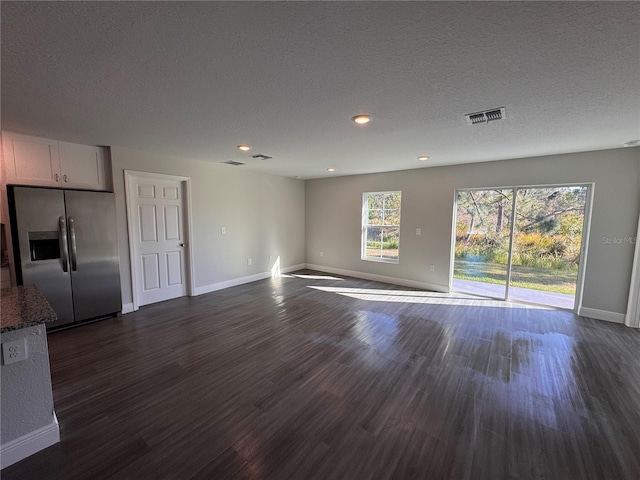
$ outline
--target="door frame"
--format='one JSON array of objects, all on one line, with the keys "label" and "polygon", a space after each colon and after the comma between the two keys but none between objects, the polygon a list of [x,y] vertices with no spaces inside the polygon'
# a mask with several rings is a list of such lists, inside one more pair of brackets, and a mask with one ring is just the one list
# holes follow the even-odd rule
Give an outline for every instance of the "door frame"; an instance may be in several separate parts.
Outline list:
[{"label": "door frame", "polygon": [[[482,187],[460,188],[454,189],[453,202],[452,227],[450,249],[451,249],[449,275],[449,292],[456,292],[453,288],[455,253],[457,211],[457,200],[459,192],[466,191],[505,190],[512,189],[514,193],[510,242],[509,263],[507,267],[508,272],[505,299],[494,297],[489,297],[497,300],[508,301],[516,301],[509,299],[508,294],[510,278],[511,260],[515,230],[515,224],[514,220],[517,206],[516,196],[518,190],[541,188],[580,187],[587,187],[585,202],[581,246],[580,263],[578,267],[576,282],[576,293],[574,299],[574,306],[571,311],[578,313],[581,309],[588,251],[595,182],[580,182],[578,183],[564,183],[550,184]],[[517,301],[517,303],[529,303]]]},{"label": "door frame", "polygon": [[129,249],[130,271],[133,311],[137,311],[139,307],[139,295],[137,277],[139,273],[136,268],[137,250],[133,232],[136,228],[133,224],[133,207],[134,189],[133,180],[138,179],[166,180],[180,182],[183,201],[183,222],[186,250],[185,261],[187,296],[194,296],[195,282],[193,265],[195,265],[193,244],[192,221],[191,177],[128,170],[124,170],[125,191]]},{"label": "door frame", "polygon": [[640,328],[640,218],[639,216],[638,226],[638,230],[635,241],[635,247],[634,260],[631,279],[628,306],[625,321],[626,326],[636,328]]}]

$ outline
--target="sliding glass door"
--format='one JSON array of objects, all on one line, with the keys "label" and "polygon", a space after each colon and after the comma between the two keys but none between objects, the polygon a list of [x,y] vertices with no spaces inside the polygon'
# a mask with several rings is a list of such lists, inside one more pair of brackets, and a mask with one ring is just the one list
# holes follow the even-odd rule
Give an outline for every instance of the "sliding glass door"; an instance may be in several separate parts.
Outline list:
[{"label": "sliding glass door", "polygon": [[510,299],[529,302],[570,309],[574,308],[581,254],[582,238],[587,190],[587,186],[548,188],[517,188],[515,232],[514,233]]},{"label": "sliding glass door", "polygon": [[508,257],[510,245],[513,198],[513,189],[501,190],[476,190],[458,191],[457,198],[454,274],[454,288],[461,291],[506,300],[508,273]]},{"label": "sliding glass door", "polygon": [[505,189],[467,190],[456,192],[456,222],[455,245],[452,286],[454,290],[493,298],[508,299],[569,309],[574,308],[582,256],[583,233],[588,192],[588,186],[565,186],[552,187],[518,187]]}]

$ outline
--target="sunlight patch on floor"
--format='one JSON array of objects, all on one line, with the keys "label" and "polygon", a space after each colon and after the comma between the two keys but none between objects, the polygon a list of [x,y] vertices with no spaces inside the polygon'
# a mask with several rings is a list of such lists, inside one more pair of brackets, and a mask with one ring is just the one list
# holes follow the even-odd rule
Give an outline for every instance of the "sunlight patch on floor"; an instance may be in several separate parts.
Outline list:
[{"label": "sunlight patch on floor", "polygon": [[331,276],[321,275],[298,274],[297,274],[294,274],[293,277],[304,279],[321,280],[336,280],[341,281],[344,279],[340,278]]},{"label": "sunlight patch on floor", "polygon": [[[481,303],[483,306],[503,308],[512,308],[517,305],[509,302],[481,298],[457,293],[451,294],[437,292],[401,290],[369,289],[325,286],[318,286],[308,285],[309,288],[330,293],[334,293],[356,299],[361,300],[380,302],[407,303],[425,303],[451,305],[466,305],[479,306]],[[547,307],[541,306],[527,306],[527,308],[533,308],[548,309]]]}]

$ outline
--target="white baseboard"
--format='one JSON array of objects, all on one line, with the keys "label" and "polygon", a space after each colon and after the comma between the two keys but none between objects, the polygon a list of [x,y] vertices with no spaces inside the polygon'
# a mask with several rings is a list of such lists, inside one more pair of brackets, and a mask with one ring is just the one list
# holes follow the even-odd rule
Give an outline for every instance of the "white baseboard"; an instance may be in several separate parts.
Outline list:
[{"label": "white baseboard", "polygon": [[240,285],[256,281],[271,277],[271,272],[261,272],[261,273],[229,280],[212,284],[202,286],[194,288],[194,296],[196,296],[212,292]]},{"label": "white baseboard", "polygon": [[578,315],[581,316],[616,323],[624,324],[625,320],[625,314],[607,311],[590,308],[580,307],[578,310]]},{"label": "white baseboard", "polygon": [[[247,276],[207,285],[194,288],[194,296],[196,296],[224,289],[260,280],[272,277],[272,271],[263,272]],[[304,263],[296,265],[281,268],[279,273],[286,273],[306,268]]]},{"label": "white baseboard", "polygon": [[0,468],[3,469],[60,441],[59,426],[57,418],[54,411],[52,422],[48,425],[15,439],[0,446]]},{"label": "white baseboard", "polygon": [[134,307],[133,303],[122,304],[122,314],[132,313],[134,311]]},{"label": "white baseboard", "polygon": [[306,268],[306,264],[302,263],[304,264],[299,264],[288,267],[283,268],[281,269],[281,273],[288,273],[293,272],[298,270],[302,270]]},{"label": "white baseboard", "polygon": [[348,270],[312,264],[306,264],[306,268],[323,272],[347,276],[397,285],[416,288],[443,293],[450,293],[449,287],[444,285],[432,284],[418,281],[368,273]]}]

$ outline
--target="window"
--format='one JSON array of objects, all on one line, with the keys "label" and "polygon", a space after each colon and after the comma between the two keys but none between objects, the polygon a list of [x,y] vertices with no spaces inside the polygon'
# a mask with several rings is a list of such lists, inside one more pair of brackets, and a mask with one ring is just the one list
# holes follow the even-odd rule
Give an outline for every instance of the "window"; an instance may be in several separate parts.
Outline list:
[{"label": "window", "polygon": [[368,260],[398,263],[399,255],[399,248],[401,192],[368,192],[363,194],[362,239],[362,250],[361,259]]}]

